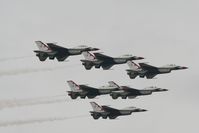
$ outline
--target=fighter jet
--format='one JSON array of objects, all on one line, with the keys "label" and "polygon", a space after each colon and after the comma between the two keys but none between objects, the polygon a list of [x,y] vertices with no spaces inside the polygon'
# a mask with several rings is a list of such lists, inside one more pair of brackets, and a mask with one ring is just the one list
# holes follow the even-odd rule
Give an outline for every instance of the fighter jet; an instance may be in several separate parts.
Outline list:
[{"label": "fighter jet", "polygon": [[128,61],[127,63],[130,68],[130,69],[125,70],[127,71],[127,73],[131,79],[135,79],[138,75],[141,79],[142,78],[146,77],[147,79],[151,79],[155,77],[156,75],[161,74],[169,73],[173,70],[179,70],[188,69],[188,67],[180,66],[179,66],[172,64],[161,67],[157,67],[149,65],[145,63],[139,63],[139,65],[138,65],[135,63],[131,61]]},{"label": "fighter jet", "polygon": [[99,50],[98,48],[94,48],[83,45],[77,46],[79,47],[71,48],[65,48],[61,46],[59,46],[54,43],[44,43],[41,41],[35,41],[36,44],[39,49],[34,51],[40,60],[40,61],[44,61],[49,57],[50,60],[54,60],[52,59],[57,58],[58,61],[63,61],[69,56],[75,55],[79,55],[84,51],[94,51]]},{"label": "fighter jet", "polygon": [[102,95],[109,94],[113,91],[118,89],[118,88],[108,85],[109,86],[104,86],[97,88],[91,87],[87,85],[77,85],[74,81],[70,80],[66,82],[68,83],[68,84],[71,89],[71,91],[68,91],[68,95],[72,98],[70,99],[75,99],[79,96],[81,99],[85,99],[86,97],[86,96],[90,99],[94,98],[99,95]]},{"label": "fighter jet", "polygon": [[95,120],[100,118],[101,116],[103,119],[107,119],[108,116],[110,120],[111,119],[114,119],[118,117],[119,116],[127,115],[131,115],[134,112],[142,112],[147,111],[147,110],[134,107],[130,107],[123,109],[116,109],[105,105],[101,106],[100,107],[97,103],[93,102],[90,102],[91,105],[93,109],[93,111],[90,111],[91,116],[95,119]]},{"label": "fighter jet", "polygon": [[126,99],[128,97],[130,99],[134,98],[138,96],[150,95],[154,92],[158,92],[169,91],[166,89],[164,89],[156,87],[149,87],[141,90],[133,88],[126,86],[121,86],[117,85],[114,81],[110,81],[108,82],[110,86],[117,88],[119,88],[118,90],[114,91],[111,92],[110,95],[113,99],[117,99],[119,97],[123,98],[121,99]]},{"label": "fighter jet", "polygon": [[90,70],[94,65],[96,69],[97,68],[98,68],[102,67],[105,71],[106,70],[110,69],[113,65],[119,64],[123,64],[127,62],[128,61],[133,60],[137,60],[144,59],[143,57],[139,57],[130,55],[124,55],[120,57],[112,57],[99,53],[93,53],[93,54],[87,51],[82,53],[84,54],[83,55],[85,59],[80,61],[82,62],[82,64],[82,66],[83,64],[86,70]]}]

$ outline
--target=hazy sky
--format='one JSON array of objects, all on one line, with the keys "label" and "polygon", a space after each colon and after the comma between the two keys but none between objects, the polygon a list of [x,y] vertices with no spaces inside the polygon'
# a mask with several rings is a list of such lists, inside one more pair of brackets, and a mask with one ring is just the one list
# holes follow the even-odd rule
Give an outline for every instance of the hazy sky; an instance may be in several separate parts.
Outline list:
[{"label": "hazy sky", "polygon": [[[113,132],[118,133],[125,132],[174,133],[178,132],[185,133],[198,131],[199,115],[199,108],[198,104],[199,98],[199,85],[198,81],[199,71],[198,72],[199,64],[197,59],[199,48],[198,41],[199,29],[199,2],[195,0],[169,0],[163,1],[153,0],[149,1],[121,0],[57,0],[52,1],[46,0],[20,0],[16,1],[8,0],[0,0],[0,36],[1,52],[0,63],[0,132],[5,133],[35,133],[74,132],[103,133]],[[45,42],[56,42],[60,45],[66,47],[74,47],[82,44],[100,48],[106,55],[119,56],[125,54],[132,54],[138,56],[142,56],[146,58],[143,62],[149,62],[150,64],[160,66],[168,64],[175,64],[189,67],[188,70],[180,71],[176,71],[169,74],[157,76],[157,79],[148,80],[138,78],[134,80],[130,79],[124,70],[128,68],[126,64],[118,66],[114,66],[112,70],[106,71],[93,69],[89,71],[86,71],[79,60],[83,58],[81,55],[68,58],[66,62],[49,61],[41,62],[36,58],[33,52],[37,48],[34,41],[41,40]],[[87,84],[97,87],[107,84],[108,81],[112,80],[121,85],[128,85],[140,89],[150,86],[156,86],[169,89],[168,92],[154,94],[136,99],[126,100],[119,99],[114,101],[108,96],[101,96],[91,100],[70,100],[66,92],[69,88],[66,82],[68,80],[73,80],[78,83],[83,84]],[[96,121],[89,116],[89,111],[92,110],[89,101],[95,101],[100,104],[109,105],[113,107],[120,108],[131,106],[147,109],[149,111],[142,113],[134,113],[133,115],[125,117],[120,117],[116,120],[104,120],[100,119]]]}]

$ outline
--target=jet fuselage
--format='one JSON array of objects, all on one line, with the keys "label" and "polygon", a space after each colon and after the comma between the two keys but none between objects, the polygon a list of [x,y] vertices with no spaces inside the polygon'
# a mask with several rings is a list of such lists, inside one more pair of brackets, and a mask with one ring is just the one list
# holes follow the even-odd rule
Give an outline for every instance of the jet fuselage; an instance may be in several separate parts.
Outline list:
[{"label": "jet fuselage", "polygon": [[113,63],[116,64],[122,64],[126,63],[129,59],[130,58],[113,58]]},{"label": "jet fuselage", "polygon": [[85,88],[84,86],[81,90],[81,86],[83,85],[79,85],[80,87],[80,89],[75,91],[68,91],[68,95],[71,96],[72,99],[76,99],[79,95],[80,98],[85,98],[87,96],[89,98],[93,98],[99,95],[102,95],[109,94],[113,91],[118,89],[115,87],[103,86],[98,89],[93,89],[87,90],[83,88]]}]

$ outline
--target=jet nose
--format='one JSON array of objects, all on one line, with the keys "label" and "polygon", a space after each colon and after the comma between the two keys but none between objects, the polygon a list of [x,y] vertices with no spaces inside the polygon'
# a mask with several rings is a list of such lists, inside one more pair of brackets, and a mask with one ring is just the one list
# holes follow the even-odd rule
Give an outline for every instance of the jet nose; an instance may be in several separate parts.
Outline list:
[{"label": "jet nose", "polygon": [[184,66],[182,67],[180,68],[182,69],[187,69],[189,68]]},{"label": "jet nose", "polygon": [[146,59],[143,57],[138,57],[138,59]]},{"label": "jet nose", "polygon": [[143,109],[141,109],[140,112],[145,112],[149,110]]},{"label": "jet nose", "polygon": [[99,48],[91,48],[91,51],[95,51],[100,50]]},{"label": "jet nose", "polygon": [[162,89],[162,91],[168,91],[168,89]]},{"label": "jet nose", "polygon": [[137,109],[136,108],[135,112],[144,112],[148,110],[144,109],[139,109],[141,108]]},{"label": "jet nose", "polygon": [[156,88],[158,89],[153,89],[152,92],[157,92],[168,91],[168,89]]},{"label": "jet nose", "polygon": [[139,57],[135,56],[131,58],[133,59],[131,60],[137,60],[146,59],[143,57]]}]

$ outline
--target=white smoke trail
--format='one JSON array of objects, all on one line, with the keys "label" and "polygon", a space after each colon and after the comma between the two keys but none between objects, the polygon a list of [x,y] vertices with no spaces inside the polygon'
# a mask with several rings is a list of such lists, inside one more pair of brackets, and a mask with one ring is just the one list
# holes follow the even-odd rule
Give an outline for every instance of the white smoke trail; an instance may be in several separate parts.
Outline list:
[{"label": "white smoke trail", "polygon": [[43,118],[34,119],[24,120],[8,121],[4,122],[0,122],[0,127],[16,126],[24,125],[29,124],[38,124],[46,122],[62,121],[72,119],[82,118],[85,117],[89,117],[89,116],[88,114],[84,114],[84,115],[71,116],[59,117]]},{"label": "white smoke trail", "polygon": [[80,63],[75,63],[77,64],[72,64],[61,66],[50,67],[42,68],[25,68],[16,70],[12,70],[0,71],[0,77],[7,76],[11,76],[25,74],[31,73],[42,72],[48,72],[57,70],[62,69],[66,69],[67,67],[67,69],[76,67],[80,67],[82,66],[78,64]]},{"label": "white smoke trail", "polygon": [[25,74],[37,72],[47,71],[51,71],[60,69],[64,69],[67,67],[65,66],[60,66],[58,67],[41,68],[29,68],[18,70],[14,70],[4,71],[0,71],[0,77],[5,76],[9,76],[16,75]]},{"label": "white smoke trail", "polygon": [[9,61],[22,59],[35,57],[32,55],[29,56],[26,56],[14,57],[0,58],[0,62]]},{"label": "white smoke trail", "polygon": [[1,100],[0,103],[0,109],[11,108],[12,108],[27,106],[39,105],[46,104],[61,103],[67,102],[71,102],[74,101],[70,99],[66,99],[66,95],[61,95],[59,96],[54,96],[44,97],[24,99],[19,99],[5,100]]}]

